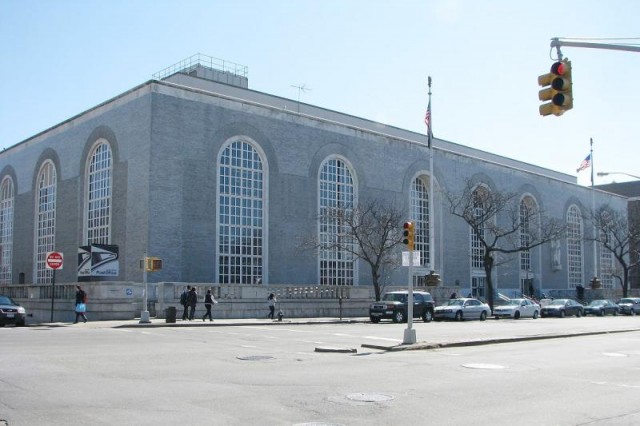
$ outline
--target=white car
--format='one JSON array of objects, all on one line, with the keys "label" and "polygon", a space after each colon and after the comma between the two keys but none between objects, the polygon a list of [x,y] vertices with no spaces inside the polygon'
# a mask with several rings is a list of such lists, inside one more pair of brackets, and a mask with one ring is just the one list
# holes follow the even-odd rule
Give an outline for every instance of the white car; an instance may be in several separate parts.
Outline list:
[{"label": "white car", "polygon": [[461,321],[467,319],[479,319],[483,321],[492,314],[489,306],[479,300],[472,298],[459,298],[449,300],[446,304],[436,307],[434,313],[434,319],[438,320],[445,319],[452,319],[457,321]]},{"label": "white car", "polygon": [[493,312],[494,318],[512,318],[516,319],[528,317],[535,319],[537,319],[540,313],[540,305],[526,298],[520,298],[516,299],[511,299],[498,306],[494,306]]}]

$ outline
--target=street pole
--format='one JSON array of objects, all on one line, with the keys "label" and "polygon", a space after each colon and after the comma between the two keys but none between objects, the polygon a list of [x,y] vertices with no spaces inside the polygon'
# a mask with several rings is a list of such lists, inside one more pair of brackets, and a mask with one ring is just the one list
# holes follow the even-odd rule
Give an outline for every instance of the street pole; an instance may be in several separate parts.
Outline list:
[{"label": "street pole", "polygon": [[431,270],[436,271],[435,262],[435,234],[434,230],[435,226],[434,208],[435,196],[434,191],[435,171],[434,173],[433,136],[432,129],[433,115],[431,112],[431,84],[432,80],[430,76],[428,78],[428,92],[429,100],[428,104],[429,112],[428,135],[429,157],[429,168],[430,172],[429,187],[429,204],[428,208],[429,212],[429,220],[428,224],[429,228],[429,262]]},{"label": "street pole", "polygon": [[146,250],[143,255],[143,259],[142,263],[143,269],[143,282],[144,286],[143,291],[143,308],[140,319],[139,323],[141,324],[146,323],[150,323],[150,317],[148,309],[147,283],[147,261]]},{"label": "street pole", "polygon": [[408,293],[407,304],[407,328],[404,332],[403,344],[412,344],[416,343],[416,331],[412,328],[413,322],[413,258],[414,250],[410,248],[409,253]]},{"label": "street pole", "polygon": [[51,296],[51,317],[50,322],[53,323],[54,313],[54,305],[55,285],[55,281],[56,269],[53,269],[52,279]]}]

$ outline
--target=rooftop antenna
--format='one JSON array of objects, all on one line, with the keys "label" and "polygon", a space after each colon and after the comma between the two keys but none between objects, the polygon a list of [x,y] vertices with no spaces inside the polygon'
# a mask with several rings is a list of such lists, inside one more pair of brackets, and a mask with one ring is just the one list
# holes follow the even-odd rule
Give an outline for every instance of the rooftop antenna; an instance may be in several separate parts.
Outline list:
[{"label": "rooftop antenna", "polygon": [[297,111],[299,114],[300,110],[300,100],[301,92],[307,93],[305,92],[311,91],[310,87],[309,89],[304,83],[300,85],[292,85],[290,86],[298,89],[298,93],[297,104],[298,102]]}]

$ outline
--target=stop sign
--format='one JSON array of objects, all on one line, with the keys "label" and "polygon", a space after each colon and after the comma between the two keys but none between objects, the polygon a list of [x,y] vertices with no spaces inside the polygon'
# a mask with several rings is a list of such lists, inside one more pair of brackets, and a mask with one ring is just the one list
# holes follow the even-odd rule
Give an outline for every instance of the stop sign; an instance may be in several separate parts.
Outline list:
[{"label": "stop sign", "polygon": [[63,267],[63,253],[59,252],[48,252],[46,256],[46,268],[55,270],[62,269]]}]

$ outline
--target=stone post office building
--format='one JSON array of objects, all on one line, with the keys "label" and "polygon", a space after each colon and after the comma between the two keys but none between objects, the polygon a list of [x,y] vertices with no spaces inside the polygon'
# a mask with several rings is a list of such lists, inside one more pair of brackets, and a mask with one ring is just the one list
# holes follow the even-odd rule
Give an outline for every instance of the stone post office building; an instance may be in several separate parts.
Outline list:
[{"label": "stone post office building", "polygon": [[[335,233],[337,227],[318,227],[318,213],[324,207],[355,204],[362,199],[393,200],[418,226],[418,233],[434,229],[433,243],[417,235],[422,256],[415,273],[417,285],[430,270],[438,271],[444,286],[459,286],[462,292],[484,295],[484,269],[471,254],[477,249],[468,225],[450,214],[442,193],[460,191],[470,178],[489,190],[517,192],[523,203],[542,207],[547,215],[567,221],[570,231],[553,251],[549,244],[534,249],[521,259],[496,267],[494,281],[498,292],[518,292],[529,279],[537,291],[588,286],[595,260],[604,267],[614,260],[584,239],[592,233],[587,218],[593,204],[625,210],[626,197],[579,186],[572,176],[440,139],[433,139],[434,170],[430,170],[426,135],[248,89],[246,68],[228,63],[216,64],[199,55],[161,72],[150,80],[7,149],[0,153],[0,284],[48,284],[53,274],[46,266],[46,252],[64,252],[66,266],[56,274],[57,283],[142,282],[143,276],[139,261],[145,254],[163,259],[163,269],[153,273],[153,282],[200,283],[274,286],[284,284],[332,286],[371,286],[370,269],[344,251],[302,251],[298,243],[303,236]],[[399,268],[386,277],[388,284],[407,284],[407,268]],[[615,286],[610,277],[601,276],[604,287]],[[428,203],[433,203],[433,217],[428,216]],[[431,178],[435,191],[429,194]]]}]

